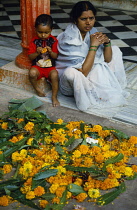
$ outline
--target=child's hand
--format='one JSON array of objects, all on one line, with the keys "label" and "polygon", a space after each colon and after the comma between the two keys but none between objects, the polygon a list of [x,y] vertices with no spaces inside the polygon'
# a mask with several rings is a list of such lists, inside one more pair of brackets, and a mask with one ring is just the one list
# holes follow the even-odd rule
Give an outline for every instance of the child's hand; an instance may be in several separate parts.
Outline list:
[{"label": "child's hand", "polygon": [[48,53],[51,54],[52,52],[52,51],[51,47],[47,46],[46,46]]},{"label": "child's hand", "polygon": [[38,54],[42,53],[43,48],[41,47],[37,47],[37,52]]}]

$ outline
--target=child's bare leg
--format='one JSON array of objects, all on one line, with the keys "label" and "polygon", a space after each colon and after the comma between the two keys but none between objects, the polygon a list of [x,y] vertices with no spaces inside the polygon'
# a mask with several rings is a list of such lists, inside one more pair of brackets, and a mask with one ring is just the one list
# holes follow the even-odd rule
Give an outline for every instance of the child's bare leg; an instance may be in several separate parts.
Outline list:
[{"label": "child's bare leg", "polygon": [[29,71],[29,78],[32,85],[35,90],[40,97],[43,97],[47,95],[39,88],[37,79],[39,75],[39,71],[35,68],[31,68]]},{"label": "child's bare leg", "polygon": [[55,107],[60,105],[60,104],[57,98],[58,88],[58,72],[56,70],[52,70],[49,75],[49,79],[51,80],[52,84],[52,105]]}]

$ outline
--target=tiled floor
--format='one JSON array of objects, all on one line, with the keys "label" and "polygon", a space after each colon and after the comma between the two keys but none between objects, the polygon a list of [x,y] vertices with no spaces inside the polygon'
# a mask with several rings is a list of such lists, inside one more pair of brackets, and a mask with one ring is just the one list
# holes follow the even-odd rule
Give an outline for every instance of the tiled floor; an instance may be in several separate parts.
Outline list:
[{"label": "tiled floor", "polygon": [[[97,20],[95,25],[98,30],[103,32],[107,34],[110,39],[112,40],[112,44],[119,46],[121,50],[123,53],[123,57],[125,60],[129,60],[137,62],[137,12],[108,9],[102,8],[97,8],[98,11],[96,19]],[[21,35],[20,18],[20,9],[19,0],[0,0],[0,38],[3,37],[13,37],[16,39],[20,39]],[[67,25],[69,22],[69,13],[73,5],[74,4],[58,3],[54,2],[56,1],[51,0],[51,16],[53,17],[54,21],[54,29],[52,35],[56,36],[65,29]]]}]

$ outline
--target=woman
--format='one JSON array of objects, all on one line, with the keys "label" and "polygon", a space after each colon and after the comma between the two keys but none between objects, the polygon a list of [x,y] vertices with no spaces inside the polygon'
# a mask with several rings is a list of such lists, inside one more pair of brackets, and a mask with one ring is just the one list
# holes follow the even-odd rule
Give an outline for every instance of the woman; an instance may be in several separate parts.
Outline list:
[{"label": "woman", "polygon": [[61,93],[67,96],[74,96],[78,110],[85,111],[89,108],[94,106],[97,108],[120,106],[125,104],[128,93],[122,90],[126,87],[126,77],[123,64],[122,58],[122,54],[118,47],[115,46],[111,47],[111,43],[109,39],[106,35],[102,33],[97,31],[94,27],[95,22],[96,10],[94,6],[88,1],[80,1],[74,5],[70,14],[71,21],[72,23],[67,27],[65,31],[61,33],[58,37],[58,47],[59,53],[56,64],[56,67],[59,73],[60,81],[60,89]]}]

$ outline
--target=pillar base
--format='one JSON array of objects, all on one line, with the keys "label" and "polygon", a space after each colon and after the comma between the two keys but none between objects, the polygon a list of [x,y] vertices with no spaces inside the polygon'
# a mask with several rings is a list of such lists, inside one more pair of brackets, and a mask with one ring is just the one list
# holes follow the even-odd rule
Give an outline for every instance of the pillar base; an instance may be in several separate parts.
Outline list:
[{"label": "pillar base", "polygon": [[27,55],[23,52],[22,52],[16,57],[15,62],[15,63],[19,68],[24,69],[30,69],[32,64],[31,60],[29,59],[28,55]]}]

